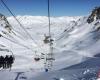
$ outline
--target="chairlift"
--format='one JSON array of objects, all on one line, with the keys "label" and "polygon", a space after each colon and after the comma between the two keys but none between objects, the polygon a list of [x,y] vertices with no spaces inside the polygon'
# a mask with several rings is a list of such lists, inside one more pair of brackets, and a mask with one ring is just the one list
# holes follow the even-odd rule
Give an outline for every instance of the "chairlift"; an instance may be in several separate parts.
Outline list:
[{"label": "chairlift", "polygon": [[50,36],[46,36],[45,34],[45,39],[43,40],[45,44],[55,41],[52,39],[50,39]]},{"label": "chairlift", "polygon": [[34,60],[36,61],[40,61],[40,58],[38,57],[36,58],[35,56]]},{"label": "chairlift", "polygon": [[[13,52],[7,49],[1,49],[0,58],[0,68],[7,69],[9,68],[11,70],[12,65],[14,62],[15,58]],[[8,63],[9,63],[9,64],[8,65]]]},{"label": "chairlift", "polygon": [[35,61],[39,61],[46,58],[44,58],[45,54],[43,53],[41,53],[41,56],[40,56],[36,54],[35,58],[34,59]]},{"label": "chairlift", "polygon": [[49,38],[50,40],[50,36],[46,36],[45,34],[45,39],[43,40],[45,44],[49,43],[50,42]]},{"label": "chairlift", "polygon": [[36,50],[35,52],[35,56],[34,60],[37,62],[38,61],[40,61],[40,59],[39,55],[36,54]]}]

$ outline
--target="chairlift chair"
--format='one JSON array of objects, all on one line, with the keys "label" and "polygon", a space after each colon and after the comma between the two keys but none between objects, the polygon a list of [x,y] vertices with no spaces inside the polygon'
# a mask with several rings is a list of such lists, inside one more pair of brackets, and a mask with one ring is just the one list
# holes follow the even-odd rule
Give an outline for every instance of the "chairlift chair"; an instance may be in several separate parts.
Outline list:
[{"label": "chairlift chair", "polygon": [[43,40],[45,44],[46,44],[50,42],[49,38],[51,37],[49,36],[45,36],[45,39]]},{"label": "chairlift chair", "polygon": [[[7,49],[1,49],[0,52],[1,52],[0,55],[0,61],[1,61],[0,66],[1,64],[0,68],[3,67],[3,69],[8,69],[9,67],[11,71],[11,67],[4,66],[9,64],[5,64],[7,63],[4,61],[8,61],[11,60],[11,66],[14,62],[15,58],[13,52]],[[3,60],[4,63],[2,63],[2,60]],[[8,57],[7,58],[7,56],[8,56]],[[12,59],[11,58],[12,56]],[[8,60],[8,59],[9,59],[10,60]],[[2,58],[2,59],[1,59],[1,58]]]},{"label": "chairlift chair", "polygon": [[33,59],[37,62],[38,61],[40,61],[40,57],[36,55],[37,56]]},{"label": "chairlift chair", "polygon": [[39,61],[41,59],[39,58],[34,58],[35,61]]}]

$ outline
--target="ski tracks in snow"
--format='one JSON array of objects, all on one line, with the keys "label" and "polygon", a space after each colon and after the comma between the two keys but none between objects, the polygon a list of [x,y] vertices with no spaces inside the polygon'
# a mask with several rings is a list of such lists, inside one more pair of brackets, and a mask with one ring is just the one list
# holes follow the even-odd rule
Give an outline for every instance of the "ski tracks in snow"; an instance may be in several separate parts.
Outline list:
[{"label": "ski tracks in snow", "polygon": [[24,74],[24,72],[17,72],[17,76],[16,76],[15,80],[27,80],[27,78]]}]

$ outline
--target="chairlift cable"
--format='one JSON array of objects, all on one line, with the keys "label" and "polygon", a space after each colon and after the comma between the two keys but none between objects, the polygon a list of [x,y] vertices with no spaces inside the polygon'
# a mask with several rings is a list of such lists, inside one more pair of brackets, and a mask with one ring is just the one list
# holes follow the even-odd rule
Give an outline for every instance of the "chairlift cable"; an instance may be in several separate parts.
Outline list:
[{"label": "chairlift cable", "polygon": [[20,43],[14,41],[8,38],[3,36],[3,38],[7,39],[9,41],[21,46],[26,48],[29,49],[30,49],[30,48]]},{"label": "chairlift cable", "polygon": [[18,45],[23,47],[27,49],[32,51],[32,52],[36,51],[20,43],[14,41],[6,37],[2,36],[2,37],[11,42]]},{"label": "chairlift cable", "polygon": [[5,7],[15,19],[23,30],[27,33],[27,34],[38,47],[38,48],[42,49],[37,43],[31,36],[24,27],[19,21],[10,9],[3,0],[1,0],[1,1]]},{"label": "chairlift cable", "polygon": [[49,36],[51,39],[51,30],[50,19],[50,1],[48,0],[48,20],[49,24],[48,22],[49,28]]},{"label": "chairlift cable", "polygon": [[10,9],[3,0],[1,0],[1,1],[5,7],[15,19],[23,30],[25,31],[30,38],[31,39],[33,40],[36,45],[37,45],[37,43],[31,36],[24,27],[19,21],[16,17],[12,12]]},{"label": "chairlift cable", "polygon": [[29,37],[33,40],[29,33],[28,33],[24,27],[19,21],[16,17],[12,12],[10,9],[3,0],[1,0],[1,1],[5,7],[10,13],[18,23],[22,29],[26,32]]}]

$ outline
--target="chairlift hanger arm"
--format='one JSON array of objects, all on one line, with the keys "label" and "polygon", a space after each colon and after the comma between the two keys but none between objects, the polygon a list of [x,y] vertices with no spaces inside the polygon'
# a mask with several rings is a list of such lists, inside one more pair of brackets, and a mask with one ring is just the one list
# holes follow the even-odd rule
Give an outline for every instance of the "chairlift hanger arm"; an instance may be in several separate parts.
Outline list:
[{"label": "chairlift hanger arm", "polygon": [[31,40],[32,38],[32,40],[36,45],[37,43],[35,41],[28,32],[24,27],[19,21],[10,9],[3,0],[1,0],[1,1],[5,7],[10,13],[18,23],[20,26],[27,34],[30,38]]}]

